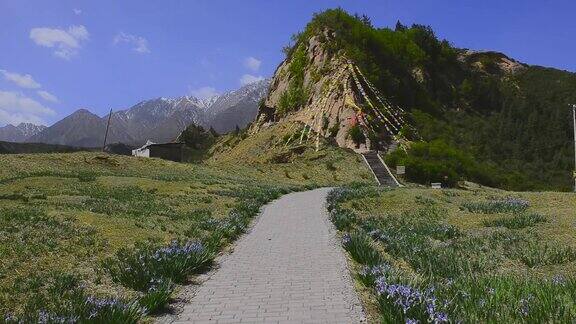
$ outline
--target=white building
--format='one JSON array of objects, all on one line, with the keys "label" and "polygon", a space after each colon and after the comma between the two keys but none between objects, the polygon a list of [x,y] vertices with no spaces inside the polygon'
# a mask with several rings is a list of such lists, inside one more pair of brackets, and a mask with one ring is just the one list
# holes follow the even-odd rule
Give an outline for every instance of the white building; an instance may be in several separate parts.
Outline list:
[{"label": "white building", "polygon": [[150,151],[149,146],[157,143],[155,143],[149,140],[148,140],[145,145],[137,149],[132,150],[132,154],[133,156],[144,157],[150,157]]}]

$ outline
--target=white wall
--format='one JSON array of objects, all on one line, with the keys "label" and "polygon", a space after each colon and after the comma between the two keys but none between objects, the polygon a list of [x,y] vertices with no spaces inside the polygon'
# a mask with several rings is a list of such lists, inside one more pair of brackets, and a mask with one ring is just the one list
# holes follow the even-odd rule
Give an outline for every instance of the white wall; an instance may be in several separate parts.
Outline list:
[{"label": "white wall", "polygon": [[143,157],[148,157],[150,156],[150,152],[148,148],[144,149],[137,149],[132,151],[132,155],[134,156]]}]

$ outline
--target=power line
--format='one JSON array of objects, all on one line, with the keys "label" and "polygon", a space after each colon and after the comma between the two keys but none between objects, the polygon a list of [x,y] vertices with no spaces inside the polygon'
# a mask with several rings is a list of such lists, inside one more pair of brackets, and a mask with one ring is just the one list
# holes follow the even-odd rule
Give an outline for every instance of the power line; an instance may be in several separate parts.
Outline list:
[{"label": "power line", "polygon": [[574,138],[574,145],[575,153],[574,151],[575,157],[575,163],[573,175],[575,183],[574,191],[576,192],[576,104],[573,104],[572,106],[573,110],[573,114]]},{"label": "power line", "polygon": [[110,111],[109,117],[107,123],[105,134],[104,140],[102,148],[102,152],[106,151],[105,150],[106,143],[109,129],[110,122],[112,114],[112,108]]}]

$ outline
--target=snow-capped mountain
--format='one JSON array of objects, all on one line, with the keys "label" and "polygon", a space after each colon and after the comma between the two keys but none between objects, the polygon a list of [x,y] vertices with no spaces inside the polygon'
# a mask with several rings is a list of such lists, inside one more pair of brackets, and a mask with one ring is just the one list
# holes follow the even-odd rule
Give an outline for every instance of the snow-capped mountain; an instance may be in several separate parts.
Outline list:
[{"label": "snow-capped mountain", "polygon": [[21,123],[16,126],[9,124],[3,127],[0,127],[0,141],[19,142],[23,142],[32,136],[38,133],[47,128],[46,126],[42,125],[37,125],[30,123]]},{"label": "snow-capped mountain", "polygon": [[[149,140],[156,142],[165,142],[174,140],[182,130],[192,123],[206,128],[213,127],[217,132],[224,133],[233,130],[238,126],[242,128],[255,119],[257,114],[259,101],[266,95],[269,85],[269,80],[263,80],[223,94],[205,99],[199,99],[192,96],[185,96],[177,98],[159,98],[143,101],[125,110],[114,112],[111,119],[108,143],[119,142],[138,145]],[[79,146],[99,146],[103,142],[106,122],[109,116],[99,117],[86,110],[79,110],[31,138],[27,141]]]},{"label": "snow-capped mountain", "polygon": [[267,94],[271,80],[266,79],[245,86],[235,91],[228,92],[217,99],[208,111],[210,115],[210,126],[214,128],[217,132],[222,133],[229,132],[237,127],[244,128],[255,119],[258,113],[258,107],[260,102]]},{"label": "snow-capped mountain", "polygon": [[214,116],[223,111],[242,103],[254,103],[258,104],[259,101],[266,96],[270,83],[270,79],[267,79],[249,84],[237,90],[226,93],[216,98],[210,107],[209,114]]}]

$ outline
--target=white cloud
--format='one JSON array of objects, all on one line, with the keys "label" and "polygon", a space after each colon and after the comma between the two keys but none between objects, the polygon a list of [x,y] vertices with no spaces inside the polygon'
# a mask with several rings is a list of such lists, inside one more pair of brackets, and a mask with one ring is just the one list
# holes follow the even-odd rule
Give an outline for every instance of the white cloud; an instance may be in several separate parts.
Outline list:
[{"label": "white cloud", "polygon": [[46,116],[50,116],[56,114],[53,110],[40,104],[40,103],[17,92],[5,91],[0,90],[0,124],[4,123],[15,124],[22,122],[29,122],[37,124],[45,124],[43,117]]},{"label": "white cloud", "polygon": [[253,83],[263,80],[264,80],[264,77],[260,76],[256,76],[248,74],[244,74],[240,79],[240,84],[243,86]]},{"label": "white cloud", "polygon": [[3,74],[3,75],[5,79],[14,83],[18,85],[19,87],[31,89],[36,89],[41,87],[41,85],[35,81],[31,75],[27,74],[24,75],[13,72],[11,72],[4,70],[0,70],[0,73]]},{"label": "white cloud", "polygon": [[42,98],[47,101],[56,103],[59,102],[58,98],[54,95],[46,91],[42,90],[36,92]]},{"label": "white cloud", "polygon": [[73,10],[74,14],[79,15],[83,14],[82,13],[82,10],[80,9],[74,8]]},{"label": "white cloud", "polygon": [[70,26],[67,30],[56,28],[49,28],[45,27],[33,28],[30,32],[30,37],[37,45],[50,48],[54,48],[54,55],[67,60],[76,55],[81,47],[81,44],[89,39],[89,34],[87,30],[84,26],[80,25],[81,26]]},{"label": "white cloud", "polygon": [[201,88],[193,89],[190,91],[191,95],[199,99],[207,99],[219,95],[215,88],[211,87],[199,87]]},{"label": "white cloud", "polygon": [[123,43],[127,43],[133,46],[133,50],[139,53],[150,53],[148,46],[148,42],[145,38],[138,36],[121,32],[114,37],[114,44]]},{"label": "white cloud", "polygon": [[253,57],[249,57],[244,60],[244,66],[249,69],[255,72],[259,70],[261,65],[262,61],[257,59]]}]

